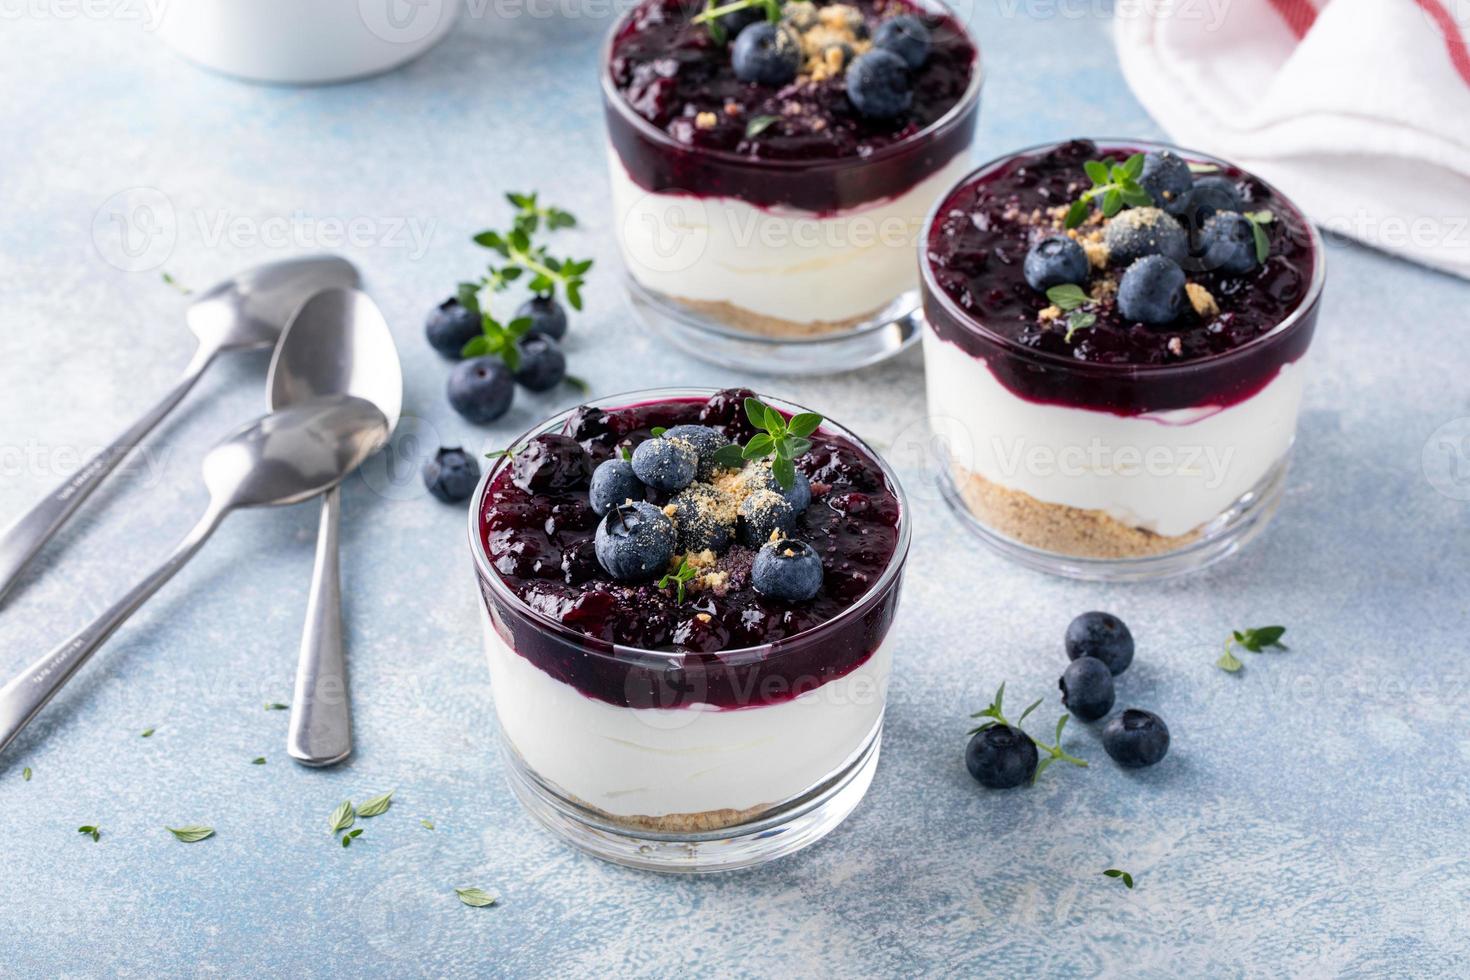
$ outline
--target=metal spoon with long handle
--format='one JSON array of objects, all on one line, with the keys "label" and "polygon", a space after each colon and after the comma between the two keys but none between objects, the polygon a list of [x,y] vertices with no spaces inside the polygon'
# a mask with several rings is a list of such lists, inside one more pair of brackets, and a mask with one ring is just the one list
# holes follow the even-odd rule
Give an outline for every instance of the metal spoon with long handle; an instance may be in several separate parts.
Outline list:
[{"label": "metal spoon with long handle", "polygon": [[[383,314],[367,295],[355,289],[338,288],[322,291],[306,302],[288,325],[276,347],[267,383],[270,407],[277,409],[338,392],[371,400],[386,417],[390,433],[399,420],[404,382],[397,351]],[[300,647],[287,739],[288,755],[309,766],[328,766],[347,759],[352,749],[351,720],[342,625],[338,541],[340,490],[334,486],[324,494],[318,534],[316,557]]]},{"label": "metal spoon with long handle", "polygon": [[354,265],[332,255],[286,260],[255,267],[213,287],[192,302],[185,316],[189,327],[198,339],[198,348],[180,380],[159,403],[61,485],[0,535],[0,601],[6,595],[27,565],[103,480],[186,395],[220,353],[270,348],[296,309],[315,292],[335,286],[355,286],[360,279]]},{"label": "metal spoon with long handle", "polygon": [[164,562],[93,622],[0,689],[0,752],[2,752],[105,641],[197,552],[226,515],[237,508],[280,505],[302,502],[339,483],[387,440],[387,420],[370,401],[341,395],[300,404],[275,412],[240,429],[211,450],[203,462],[203,476],[211,498],[204,515]]}]

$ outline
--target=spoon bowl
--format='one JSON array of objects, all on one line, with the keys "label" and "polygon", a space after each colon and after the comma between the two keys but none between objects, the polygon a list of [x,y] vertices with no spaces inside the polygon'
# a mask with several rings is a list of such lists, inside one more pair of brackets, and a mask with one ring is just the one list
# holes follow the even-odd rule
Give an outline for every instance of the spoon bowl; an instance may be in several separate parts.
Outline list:
[{"label": "spoon bowl", "polygon": [[221,441],[203,460],[202,471],[214,505],[224,509],[284,505],[302,502],[333,488],[386,442],[389,433],[387,420],[373,402],[349,395],[329,395],[288,406],[246,425]]},{"label": "spoon bowl", "polygon": [[257,266],[215,285],[195,298],[186,312],[186,321],[204,348],[219,352],[268,348],[274,344],[303,301],[322,289],[357,286],[359,279],[358,272],[352,264],[338,257],[325,255],[290,259]]},{"label": "spoon bowl", "polygon": [[388,325],[377,305],[364,293],[354,288],[340,287],[321,290],[303,303],[282,333],[273,356],[267,382],[269,405],[274,410],[306,400],[334,394],[350,394],[373,402],[387,419],[390,431],[395,428],[401,412],[403,392],[402,373],[398,354]]}]

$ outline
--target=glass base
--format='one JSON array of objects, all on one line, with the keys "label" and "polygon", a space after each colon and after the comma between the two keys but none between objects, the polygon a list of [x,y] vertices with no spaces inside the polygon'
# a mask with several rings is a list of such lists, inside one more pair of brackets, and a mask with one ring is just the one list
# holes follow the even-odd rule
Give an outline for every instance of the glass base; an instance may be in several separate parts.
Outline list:
[{"label": "glass base", "polygon": [[667,873],[711,873],[752,867],[792,853],[814,843],[837,827],[859,804],[872,781],[880,752],[882,718],[861,748],[837,773],[809,792],[762,814],[758,819],[708,832],[666,833],[619,825],[603,815],[571,800],[533,773],[502,735],[501,747],[511,788],[529,813],[551,832],[589,854],[627,867]]},{"label": "glass base", "polygon": [[918,340],[920,333],[919,302],[917,290],[904,293],[865,322],[843,330],[814,336],[774,337],[750,333],[715,320],[645,288],[629,275],[623,277],[631,304],[642,319],[691,356],[718,365],[766,375],[828,375],[863,368],[895,356]]},{"label": "glass base", "polygon": [[1058,576],[1091,581],[1122,582],[1153,581],[1193,572],[1233,555],[1262,531],[1274,515],[1282,497],[1289,457],[1282,457],[1256,486],[1236,500],[1229,508],[1199,530],[1199,536],[1185,546],[1168,552],[1129,558],[1104,558],[1078,557],[1042,550],[1012,539],[987,526],[969,509],[948,465],[939,467],[938,483],[942,496],[961,520],[983,543],[1004,557],[1026,567]]}]

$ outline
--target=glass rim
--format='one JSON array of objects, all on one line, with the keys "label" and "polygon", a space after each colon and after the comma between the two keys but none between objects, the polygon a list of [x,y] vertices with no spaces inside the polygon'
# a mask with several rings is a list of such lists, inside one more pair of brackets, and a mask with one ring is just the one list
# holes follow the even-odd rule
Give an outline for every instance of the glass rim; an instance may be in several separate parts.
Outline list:
[{"label": "glass rim", "polygon": [[[1121,376],[1157,376],[1212,367],[1246,355],[1294,330],[1318,306],[1325,281],[1326,261],[1324,242],[1318,229],[1297,204],[1270,182],[1224,158],[1161,141],[1138,138],[1098,137],[1077,137],[1034,144],[1003,154],[975,167],[938,197],[923,222],[918,243],[921,295],[930,296],[968,331],[1025,358],[1078,373]],[[937,282],[927,253],[930,234],[945,203],[959,188],[1021,156],[1059,147],[1079,139],[1090,141],[1101,151],[1131,148],[1145,150],[1170,150],[1188,161],[1201,162],[1239,170],[1271,191],[1277,201],[1286,204],[1306,228],[1314,262],[1310,283],[1300,302],[1272,329],[1235,348],[1177,364],[1128,364],[1087,362],[1025,346],[1013,338],[993,330],[972,313],[961,308]]]},{"label": "glass rim", "polygon": [[[481,477],[469,501],[468,528],[471,550],[477,574],[501,599],[534,624],[574,643],[584,655],[613,659],[625,665],[664,668],[681,662],[687,651],[657,650],[615,643],[577,631],[529,605],[508,586],[492,565],[480,534],[480,518],[486,493],[492,480],[510,464],[510,456],[501,456]],[[781,648],[802,642],[864,613],[891,587],[905,565],[912,538],[908,499],[891,464],[854,433],[824,416],[821,427],[841,436],[877,463],[899,504],[898,541],[884,571],[864,593],[835,616],[799,633],[769,643],[720,650],[714,654],[726,669],[771,660],[770,654],[779,655]],[[661,387],[633,390],[585,400],[535,424],[508,444],[515,447],[538,435],[561,432],[566,422],[580,407],[591,406],[607,411],[676,399],[706,399],[724,389],[695,387]],[[764,403],[791,413],[811,410],[788,400],[755,393]]]},{"label": "glass rim", "polygon": [[642,136],[671,150],[715,160],[731,166],[766,171],[785,171],[796,172],[861,166],[880,161],[909,149],[918,141],[925,140],[958,124],[965,114],[979,99],[986,73],[983,49],[970,26],[961,19],[956,10],[943,0],[908,0],[917,6],[940,10],[953,18],[974,48],[971,79],[959,101],[940,117],[917,132],[864,156],[852,156],[819,161],[803,160],[772,160],[753,158],[727,150],[697,147],[681,143],[635,111],[613,82],[611,68],[613,44],[628,20],[637,10],[643,0],[638,0],[615,20],[600,49],[599,75],[605,105],[614,106],[622,117]]}]

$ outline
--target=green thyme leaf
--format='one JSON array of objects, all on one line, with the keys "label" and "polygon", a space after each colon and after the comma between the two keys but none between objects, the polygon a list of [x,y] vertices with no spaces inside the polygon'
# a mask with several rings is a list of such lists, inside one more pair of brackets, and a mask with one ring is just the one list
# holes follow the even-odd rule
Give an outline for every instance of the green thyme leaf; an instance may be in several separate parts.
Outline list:
[{"label": "green thyme leaf", "polygon": [[1128,872],[1117,869],[1108,869],[1103,872],[1104,875],[1110,878],[1121,880],[1125,887],[1131,890],[1134,888],[1134,881],[1132,876]]},{"label": "green thyme leaf", "polygon": [[286,704],[275,702],[269,702],[264,705],[265,710],[269,711],[276,710],[286,710],[290,707]]},{"label": "green thyme leaf", "polygon": [[1067,316],[1067,331],[1064,337],[1064,342],[1071,343],[1074,335],[1078,330],[1090,328],[1096,324],[1096,314],[1079,310],[1075,310]]},{"label": "green thyme leaf", "polygon": [[759,115],[752,118],[746,126],[745,138],[755,138],[775,123],[779,121],[781,117],[774,115]]},{"label": "green thyme leaf", "polygon": [[713,458],[716,465],[723,468],[738,468],[744,464],[743,448],[736,444],[730,444],[716,451]]},{"label": "green thyme leaf", "polygon": [[426,829],[433,830],[435,829],[433,822],[425,818],[420,820],[420,825]]},{"label": "green thyme leaf", "polygon": [[1086,220],[1089,209],[1089,199],[1083,198],[1073,203],[1069,208],[1064,220],[1064,226],[1069,229],[1078,227]]},{"label": "green thyme leaf", "polygon": [[29,782],[32,778],[33,773],[31,767],[25,767],[22,772],[23,781]]},{"label": "green thyme leaf", "polygon": [[250,761],[252,765],[265,765],[267,761],[265,757],[259,756]]},{"label": "green thyme leaf", "polygon": [[803,412],[793,416],[787,425],[787,430],[790,435],[798,437],[806,437],[812,435],[820,426],[823,420],[821,415],[809,412]]},{"label": "green thyme leaf", "polygon": [[656,583],[656,587],[662,590],[672,586],[676,587],[676,603],[681,604],[685,601],[686,584],[696,576],[698,570],[686,559],[682,560],[678,569],[674,572],[665,575]]},{"label": "green thyme leaf", "polygon": [[329,818],[329,823],[332,833],[336,833],[352,826],[356,818],[356,811],[350,801],[344,801],[333,811]]},{"label": "green thyme leaf", "polygon": [[1094,187],[1105,186],[1109,181],[1109,167],[1100,161],[1090,160],[1083,163],[1084,170]]},{"label": "green thyme leaf", "polygon": [[390,790],[388,793],[370,798],[358,807],[356,813],[359,818],[367,818],[381,815],[389,809],[394,791]]},{"label": "green thyme leaf", "polygon": [[349,847],[354,840],[363,834],[363,828],[356,828],[345,834],[341,839],[341,846],[345,848]]},{"label": "green thyme leaf", "polygon": [[84,825],[78,828],[78,832],[83,835],[88,836],[95,842],[100,841],[100,829],[94,825]]},{"label": "green thyme leaf", "polygon": [[162,281],[184,295],[188,295],[192,294],[192,289],[182,284],[172,275],[166,271],[161,272]]},{"label": "green thyme leaf", "polygon": [[661,437],[668,431],[666,427],[660,426],[655,426],[650,430],[653,437]]},{"label": "green thyme leaf", "polygon": [[165,828],[179,841],[189,843],[200,841],[214,835],[214,828],[200,825],[187,825],[179,828],[169,827]]},{"label": "green thyme leaf", "polygon": [[1046,296],[1049,301],[1064,311],[1070,311],[1078,308],[1091,301],[1089,296],[1079,285],[1068,283],[1053,286],[1046,290]]},{"label": "green thyme leaf", "polygon": [[771,462],[772,472],[780,486],[784,489],[790,489],[795,483],[795,466],[789,458],[780,457]]},{"label": "green thyme leaf", "polygon": [[1235,632],[1232,637],[1242,646],[1250,652],[1261,653],[1266,647],[1277,647],[1284,650],[1288,648],[1279,641],[1287,629],[1282,626],[1267,626]]},{"label": "green thyme leaf", "polygon": [[140,737],[144,738],[148,738],[152,736],[156,729],[151,727],[142,731]]},{"label": "green thyme leaf", "polygon": [[473,907],[486,907],[495,905],[498,899],[479,888],[470,887],[468,888],[456,888],[455,892],[463,904]]},{"label": "green thyme leaf", "polygon": [[[1252,231],[1256,258],[1258,263],[1264,263],[1270,254],[1270,240],[1263,226],[1267,222],[1258,220],[1250,215],[1245,215],[1250,223]],[[1266,212],[1267,218],[1270,219],[1270,213]]]}]

